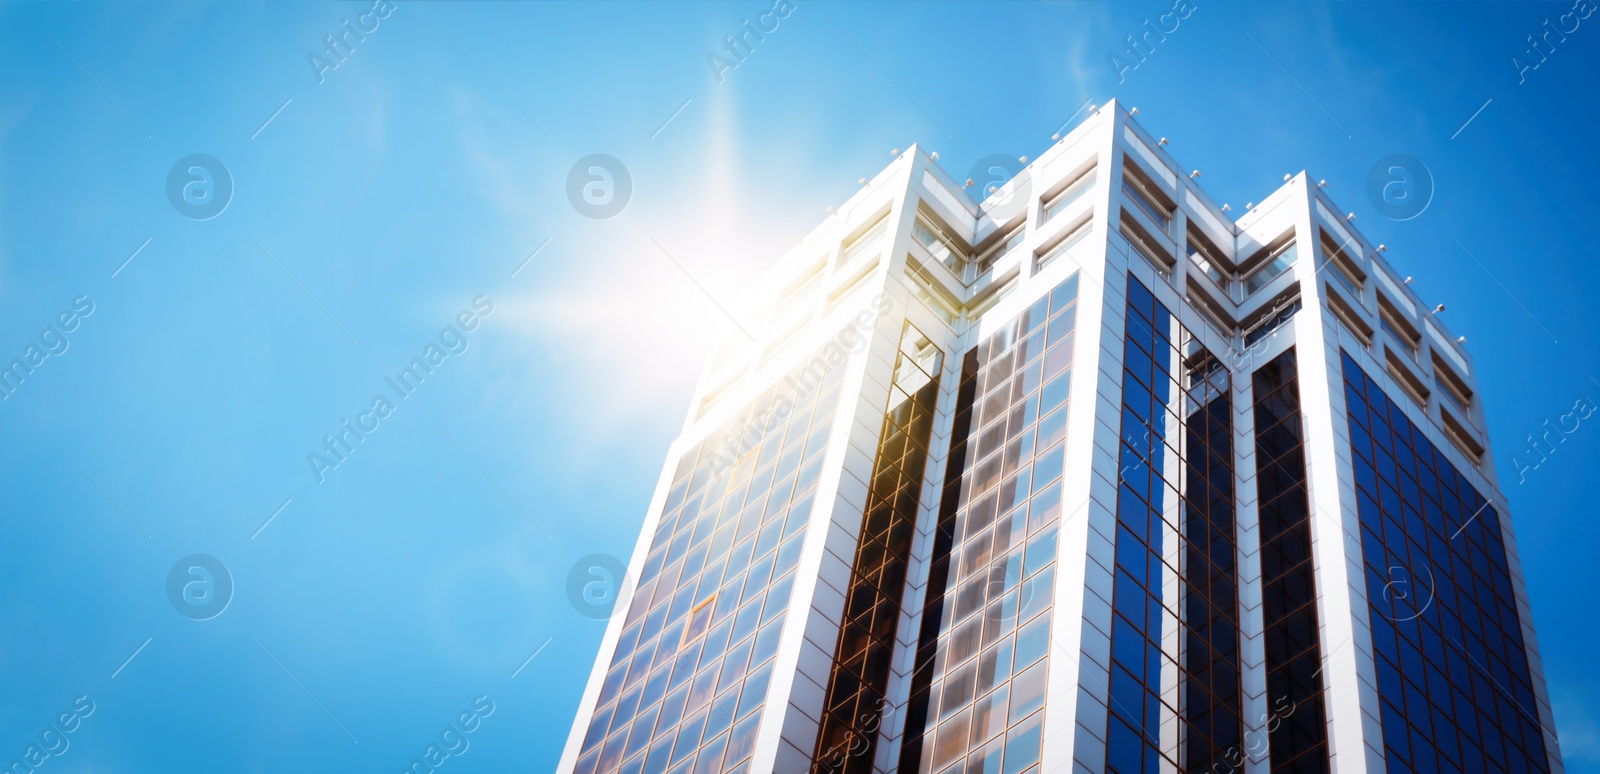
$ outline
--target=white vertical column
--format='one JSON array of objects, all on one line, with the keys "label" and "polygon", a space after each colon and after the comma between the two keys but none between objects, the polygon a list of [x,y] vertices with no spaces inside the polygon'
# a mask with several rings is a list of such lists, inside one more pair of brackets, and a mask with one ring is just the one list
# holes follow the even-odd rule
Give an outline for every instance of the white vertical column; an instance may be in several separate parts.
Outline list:
[{"label": "white vertical column", "polygon": [[[1240,611],[1241,708],[1244,731],[1240,747],[1228,752],[1230,762],[1241,763],[1246,774],[1267,774],[1270,770],[1267,727],[1262,719],[1269,715],[1266,681],[1263,596],[1260,556],[1259,496],[1255,473],[1260,463],[1256,454],[1254,410],[1253,372],[1271,359],[1245,357],[1236,362],[1239,368],[1232,373],[1235,514],[1238,545],[1238,588]],[[1236,360],[1230,356],[1230,367]]]},{"label": "white vertical column", "polygon": [[[1291,181],[1294,212],[1294,225],[1301,258],[1293,269],[1301,287],[1302,311],[1292,320],[1296,345],[1312,549],[1314,562],[1324,695],[1331,767],[1334,772],[1383,771],[1375,664],[1372,659],[1358,516],[1355,508],[1343,390],[1337,346],[1328,340],[1317,270],[1319,245],[1306,178],[1303,172]],[[1377,739],[1375,748],[1365,742]]]},{"label": "white vertical column", "polygon": [[1094,772],[1104,769],[1109,676],[1115,521],[1127,263],[1125,256],[1109,248],[1110,214],[1122,169],[1114,135],[1122,113],[1103,106],[1097,131],[1099,181],[1094,196],[1093,248],[1083,249],[1078,267],[1060,258],[1044,272],[1080,273],[1076,348],[1067,432],[1056,581],[1041,764],[1043,774],[1085,768]]}]

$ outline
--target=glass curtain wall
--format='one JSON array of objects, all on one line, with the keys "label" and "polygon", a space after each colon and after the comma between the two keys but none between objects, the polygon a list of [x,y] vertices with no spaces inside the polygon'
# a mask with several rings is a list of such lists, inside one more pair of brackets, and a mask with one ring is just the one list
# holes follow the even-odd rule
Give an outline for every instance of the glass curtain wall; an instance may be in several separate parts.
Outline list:
[{"label": "glass curtain wall", "polygon": [[748,766],[800,553],[848,358],[830,358],[823,349],[681,458],[580,753],[575,774],[678,774],[745,771]]},{"label": "glass curtain wall", "polygon": [[943,354],[927,337],[907,322],[902,335],[857,546],[813,764],[813,772],[870,772],[880,727],[905,582],[938,394]]},{"label": "glass curtain wall", "polygon": [[1273,772],[1327,772],[1329,766],[1319,627],[1302,420],[1296,354],[1292,348],[1255,372],[1253,383],[1261,573],[1262,578],[1268,701],[1274,712],[1267,725],[1271,763]]},{"label": "glass curtain wall", "polygon": [[1242,738],[1238,598],[1230,380],[1228,370],[1132,275],[1128,277],[1113,600],[1107,770],[1121,773],[1226,770],[1237,762]]},{"label": "glass curtain wall", "polygon": [[1064,445],[1073,353],[1078,279],[1075,274],[978,344],[964,358],[949,461],[926,596],[899,771],[912,773],[1016,774],[1038,771],[1048,667],[1049,638],[1064,471]]},{"label": "glass curtain wall", "polygon": [[1341,353],[1373,642],[1377,662],[1385,754],[1391,772],[1548,772],[1548,759],[1507,564],[1499,514],[1348,354]]}]

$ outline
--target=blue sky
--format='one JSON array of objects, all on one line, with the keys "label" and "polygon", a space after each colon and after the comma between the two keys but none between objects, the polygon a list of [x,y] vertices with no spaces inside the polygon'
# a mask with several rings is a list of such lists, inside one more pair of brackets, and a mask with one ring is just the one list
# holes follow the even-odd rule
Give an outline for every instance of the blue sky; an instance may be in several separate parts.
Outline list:
[{"label": "blue sky", "polygon": [[[1109,59],[1126,36],[1173,7],[1163,2],[849,5],[805,0],[720,84],[706,56],[771,3],[400,3],[321,83],[306,58],[368,3],[4,4],[0,14],[0,361],[20,356],[76,298],[95,306],[0,408],[0,523],[8,552],[0,571],[0,761],[19,757],[82,694],[94,702],[52,770],[401,770],[463,712],[481,716],[453,770],[550,769],[558,756],[603,629],[567,599],[567,571],[590,553],[626,557],[722,314],[697,286],[733,307],[739,290],[909,143],[935,150],[957,178],[985,154],[1036,155],[1085,100],[1121,99],[1235,213],[1304,168],[1335,198],[1470,345],[1516,527],[1569,770],[1600,770],[1600,670],[1594,663],[1592,476],[1600,435],[1587,421],[1519,486],[1510,455],[1581,396],[1600,401],[1592,241],[1593,102],[1600,20],[1588,19],[1518,84],[1520,42],[1570,3],[1201,3],[1121,84]],[[1394,152],[1420,158],[1437,184],[1430,208],[1411,221],[1386,220],[1365,195],[1368,169]],[[568,169],[593,152],[621,159],[634,185],[626,209],[606,221],[583,217],[566,198]],[[209,221],[186,218],[166,195],[169,169],[195,152],[221,160],[234,184],[228,207]],[[168,570],[194,552],[227,566],[233,594],[220,616],[192,621],[168,597]],[[403,400],[386,384],[477,299],[491,304],[427,380]],[[395,407],[320,484],[305,458],[382,393]]]}]

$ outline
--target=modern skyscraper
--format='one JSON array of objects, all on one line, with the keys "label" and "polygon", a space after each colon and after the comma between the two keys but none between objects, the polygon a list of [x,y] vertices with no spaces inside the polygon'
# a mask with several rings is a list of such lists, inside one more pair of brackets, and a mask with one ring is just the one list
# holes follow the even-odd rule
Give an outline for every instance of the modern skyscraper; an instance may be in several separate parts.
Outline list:
[{"label": "modern skyscraper", "polygon": [[629,569],[638,587],[612,617],[560,765],[561,772],[647,774],[724,771],[978,773],[1233,771],[1562,772],[1506,500],[1497,487],[1471,355],[1303,172],[1232,220],[1116,102],[1102,107],[978,205],[921,149],[903,153],[778,264],[752,294],[761,313],[719,344],[664,468]]}]

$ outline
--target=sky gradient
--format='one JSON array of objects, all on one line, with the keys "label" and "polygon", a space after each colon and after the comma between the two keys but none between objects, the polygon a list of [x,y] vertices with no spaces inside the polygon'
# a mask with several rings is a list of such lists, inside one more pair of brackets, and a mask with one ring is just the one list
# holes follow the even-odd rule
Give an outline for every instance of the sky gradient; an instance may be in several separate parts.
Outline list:
[{"label": "sky gradient", "polygon": [[[568,599],[568,570],[592,553],[627,559],[703,360],[750,281],[911,142],[935,151],[958,180],[984,155],[1036,156],[1084,103],[1120,99],[1235,214],[1304,168],[1387,254],[1474,354],[1569,771],[1600,771],[1593,468],[1600,454],[1600,419],[1588,419],[1539,467],[1517,474],[1525,438],[1584,398],[1600,403],[1593,239],[1594,77],[1600,70],[1600,19],[1583,20],[1536,68],[1518,72],[1525,38],[1572,3],[1201,3],[1133,69],[1122,69],[1126,37],[1174,8],[1166,2],[851,4],[802,0],[737,68],[715,68],[707,57],[772,3],[397,3],[380,18],[357,3],[5,3],[0,18],[0,362],[40,348],[49,355],[0,405],[0,523],[8,553],[0,569],[0,762],[15,759],[83,695],[90,700],[52,771],[401,770],[432,745],[463,747],[452,771],[550,770],[558,758],[604,627]],[[1386,219],[1366,193],[1377,160],[1397,152],[1421,160],[1436,185],[1429,208],[1408,221]],[[624,163],[633,194],[614,218],[586,218],[568,198],[568,170],[595,152]],[[169,197],[168,173],[191,153],[220,160],[233,184],[226,209],[203,221]],[[219,559],[234,586],[226,608],[206,621],[169,596],[169,570],[196,552]],[[318,473],[308,461],[343,424],[373,423],[338,466]],[[335,69],[314,62],[346,19],[370,28]],[[388,382],[418,356],[438,366],[409,392]],[[437,741],[465,713],[476,731]],[[381,394],[393,409],[362,418]]]}]

